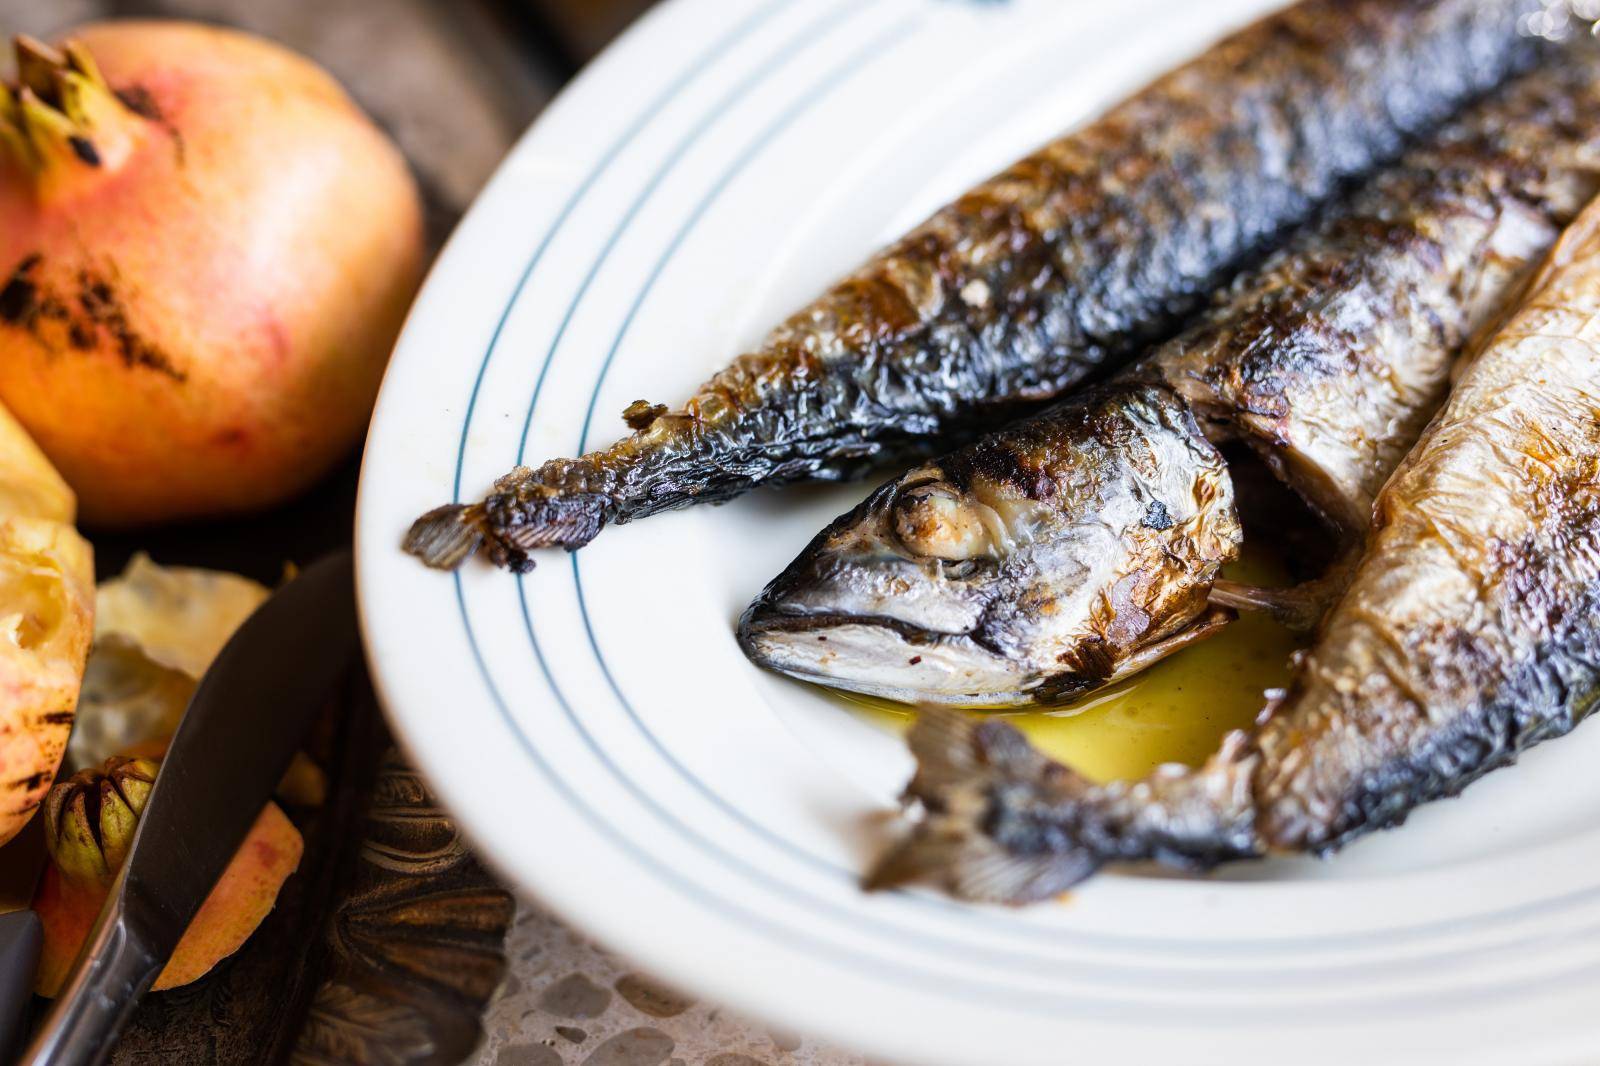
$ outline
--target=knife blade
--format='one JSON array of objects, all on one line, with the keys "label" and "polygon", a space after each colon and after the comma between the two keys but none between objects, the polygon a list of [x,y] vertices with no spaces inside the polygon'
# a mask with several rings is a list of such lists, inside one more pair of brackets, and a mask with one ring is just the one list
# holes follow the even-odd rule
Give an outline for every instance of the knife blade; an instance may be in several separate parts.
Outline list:
[{"label": "knife blade", "polygon": [[40,953],[42,934],[39,918],[31,908],[34,893],[47,858],[42,817],[37,813],[12,840],[0,849],[0,1058],[8,1058],[16,1049],[24,1010],[29,1004]]},{"label": "knife blade", "polygon": [[22,1060],[35,1066],[74,1066],[103,1063],[138,1001],[159,974],[188,925],[234,855],[271,794],[323,700],[353,663],[358,647],[352,560],[346,551],[310,567],[266,601],[230,639],[197,688],[168,750],[123,866],[56,1005]]}]

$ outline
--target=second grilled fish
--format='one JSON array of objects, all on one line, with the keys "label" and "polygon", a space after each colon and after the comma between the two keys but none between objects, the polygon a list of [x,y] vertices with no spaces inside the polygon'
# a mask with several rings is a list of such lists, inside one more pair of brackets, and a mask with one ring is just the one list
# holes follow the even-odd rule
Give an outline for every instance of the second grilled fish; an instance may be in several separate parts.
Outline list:
[{"label": "second grilled fish", "polygon": [[932,878],[963,897],[1016,903],[1048,897],[1114,860],[1153,859],[1188,867],[1278,852],[1327,852],[1364,833],[1396,825],[1418,804],[1453,795],[1535,744],[1570,732],[1600,704],[1600,207],[1597,202],[1565,234],[1519,312],[1467,368],[1446,406],[1379,497],[1371,545],[1320,637],[1253,735],[1233,734],[1204,769],[1166,768],[1144,781],[1095,785],[1035,752],[1012,727],[993,720],[979,724],[947,711],[928,711],[912,732],[920,767],[908,791],[926,813],[909,838],[887,856],[870,880],[877,885]]},{"label": "second grilled fish", "polygon": [[1230,473],[1213,444],[1241,437],[1332,526],[1350,560],[1365,537],[1374,496],[1444,397],[1452,361],[1466,339],[1492,319],[1575,213],[1600,187],[1600,52],[1584,41],[1475,107],[1366,185],[1348,204],[1241,279],[1200,324],[1156,351],[1122,378],[951,453],[891,483],[828,528],[762,594],[741,620],[741,644],[757,663],[802,678],[893,699],[988,707],[1057,701],[1120,678],[1226,623],[1216,605],[1272,607],[1317,618],[1345,567],[1307,596],[1216,585],[1219,568],[1238,554],[1241,536]]},{"label": "second grilled fish", "polygon": [[996,424],[1020,406],[1053,398],[1105,363],[1122,361],[1151,339],[1169,334],[1249,258],[1339,190],[1342,182],[1397,154],[1407,137],[1428,131],[1462,104],[1536,61],[1542,48],[1518,31],[1522,18],[1545,9],[1541,0],[1306,0],[1233,36],[1142,91],[1083,130],[1055,142],[959,199],[778,327],[759,348],[720,372],[678,411],[638,402],[623,415],[635,435],[599,452],[511,472],[480,505],[441,507],[414,523],[404,547],[432,566],[454,567],[483,544],[496,563],[529,568],[533,548],[583,546],[607,523],[632,521],[669,508],[728,499],[758,486],[853,477],[897,458],[928,454],[941,440]]}]

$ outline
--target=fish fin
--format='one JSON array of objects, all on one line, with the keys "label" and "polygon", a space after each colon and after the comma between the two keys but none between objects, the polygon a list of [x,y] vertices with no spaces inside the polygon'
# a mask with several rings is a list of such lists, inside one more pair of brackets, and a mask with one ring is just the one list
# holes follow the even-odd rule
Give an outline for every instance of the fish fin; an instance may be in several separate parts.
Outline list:
[{"label": "fish fin", "polygon": [[1358,538],[1348,546],[1322,576],[1288,588],[1259,587],[1220,579],[1214,582],[1208,598],[1212,605],[1252,613],[1265,613],[1292,630],[1303,634],[1315,631],[1327,613],[1340,598],[1352,579],[1361,558],[1364,541]]},{"label": "fish fin", "polygon": [[926,802],[942,792],[984,772],[981,750],[976,743],[975,731],[977,723],[961,713],[930,706],[922,708],[907,736],[907,742],[917,763],[917,772],[906,788],[906,797]]},{"label": "fish fin", "polygon": [[922,882],[936,882],[960,898],[980,902],[1022,904],[1054,897],[1094,873],[1103,861],[1089,848],[1069,843],[1061,833],[1025,841],[1025,846],[996,837],[997,804],[1011,807],[1053,806],[1088,785],[1066,768],[1044,757],[1012,726],[996,720],[978,721],[946,708],[922,708],[908,738],[919,765],[905,796],[922,807],[922,818],[874,866],[863,882],[869,891]]},{"label": "fish fin", "polygon": [[1139,649],[1123,662],[1105,683],[1110,684],[1143,671],[1163,659],[1179,651],[1216,635],[1238,618],[1236,612],[1226,607],[1212,605],[1196,619],[1172,635]]},{"label": "fish fin", "polygon": [[482,548],[495,564],[522,574],[535,568],[530,552],[544,548],[577,549],[592,540],[606,524],[609,504],[607,498],[594,494],[520,496],[511,492],[498,492],[479,505],[448,504],[428,512],[414,522],[403,541],[403,549],[436,569],[455,569]]},{"label": "fish fin", "polygon": [[452,504],[433,509],[416,520],[406,534],[402,546],[405,551],[422,560],[427,565],[437,569],[454,570],[481,547],[485,539],[482,507]]},{"label": "fish fin", "polygon": [[1056,898],[1096,872],[1102,863],[1084,848],[1050,855],[1024,856],[1009,854],[995,842],[979,835],[935,835],[920,829],[886,853],[868,873],[863,883],[867,891],[881,891],[932,880],[941,883],[951,894],[965,901],[1017,906]]},{"label": "fish fin", "polygon": [[1284,626],[1298,633],[1313,632],[1337,595],[1337,591],[1329,588],[1325,582],[1318,580],[1287,588],[1261,587],[1220,579],[1212,585],[1208,598],[1212,605],[1247,613],[1266,614]]}]

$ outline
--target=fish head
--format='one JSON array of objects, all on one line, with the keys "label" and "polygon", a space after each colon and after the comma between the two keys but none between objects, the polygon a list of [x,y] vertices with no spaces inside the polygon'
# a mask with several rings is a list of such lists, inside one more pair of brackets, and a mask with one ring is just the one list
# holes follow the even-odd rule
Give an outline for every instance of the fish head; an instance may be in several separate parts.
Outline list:
[{"label": "fish head", "polygon": [[948,481],[936,467],[925,467],[887,485],[818,536],[746,611],[739,628],[742,647],[755,662],[784,673],[884,697],[929,686],[963,692],[1011,689],[1023,682],[1018,664],[973,639],[1000,586],[1003,535],[991,510]]},{"label": "fish head", "polygon": [[756,664],[797,678],[887,699],[978,707],[1064,702],[1160,657],[1205,614],[1208,589],[1222,563],[1237,552],[1240,535],[1225,466],[1188,416],[1169,394],[1125,389],[1084,398],[1082,415],[1058,415],[1035,432],[1026,427],[984,453],[960,451],[888,483],[821,533],[757,598],[739,622],[740,646]]}]

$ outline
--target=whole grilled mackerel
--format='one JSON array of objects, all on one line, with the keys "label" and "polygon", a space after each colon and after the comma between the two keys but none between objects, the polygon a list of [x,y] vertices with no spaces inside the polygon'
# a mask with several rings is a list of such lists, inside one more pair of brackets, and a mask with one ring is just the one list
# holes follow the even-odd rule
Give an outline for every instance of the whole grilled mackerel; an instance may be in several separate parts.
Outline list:
[{"label": "whole grilled mackerel", "polygon": [[[1600,49],[1587,40],[1554,51],[1545,64],[1476,104],[1365,183],[1348,200],[1234,283],[1199,322],[1116,378],[912,470],[830,525],[755,601],[740,622],[741,646],[756,663],[803,679],[901,701],[992,707],[1059,702],[1128,675],[1227,624],[1232,606],[1262,606],[1319,619],[1367,537],[1374,497],[1446,397],[1453,361],[1470,337],[1502,313],[1562,231],[1600,187]],[[1243,589],[1217,581],[1220,568],[1238,555],[1242,538],[1231,472],[1215,444],[1244,439],[1284,481],[1328,520],[1343,552],[1329,577],[1296,591]]]},{"label": "whole grilled mackerel", "polygon": [[526,570],[533,548],[583,546],[605,526],[696,503],[727,500],[757,486],[854,477],[889,460],[927,453],[938,441],[996,423],[1023,405],[1053,398],[1102,365],[1120,361],[1176,326],[1245,262],[1355,177],[1396,154],[1411,135],[1427,132],[1467,101],[1538,61],[1542,43],[1527,28],[1556,26],[1540,0],[1306,0],[1219,43],[1077,132],[1053,143],[946,207],[774,330],[761,347],[722,370],[677,411],[639,401],[623,414],[634,435],[598,452],[512,471],[481,504],[443,506],[416,521],[404,548],[434,566],[453,567],[484,544],[495,563]]},{"label": "whole grilled mackerel", "polygon": [[926,812],[910,837],[887,856],[869,880],[875,885],[934,878],[965,898],[1019,902],[1050,896],[1116,859],[1155,859],[1190,867],[1279,852],[1329,852],[1361,834],[1398,824],[1421,803],[1450,796],[1530,747],[1574,729],[1600,702],[1600,205],[1598,201],[1569,229],[1514,317],[1468,366],[1444,408],[1380,495],[1371,544],[1318,640],[1252,735],[1233,733],[1210,764],[1199,770],[1167,768],[1142,781],[1097,786],[1035,752],[1013,728],[995,720],[978,724],[946,710],[926,713],[911,735],[920,768],[908,791]]}]

